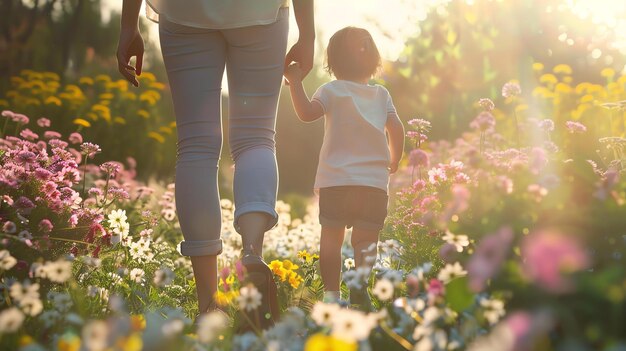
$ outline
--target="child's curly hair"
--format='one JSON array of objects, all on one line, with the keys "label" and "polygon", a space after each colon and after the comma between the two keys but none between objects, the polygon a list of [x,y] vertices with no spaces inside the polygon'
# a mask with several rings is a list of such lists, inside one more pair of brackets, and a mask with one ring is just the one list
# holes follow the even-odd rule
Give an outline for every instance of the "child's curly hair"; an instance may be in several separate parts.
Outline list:
[{"label": "child's curly hair", "polygon": [[332,75],[338,79],[347,80],[355,80],[367,78],[374,76],[381,66],[381,57],[370,33],[366,29],[351,26],[342,29],[337,32],[330,38],[327,50],[325,69]]}]

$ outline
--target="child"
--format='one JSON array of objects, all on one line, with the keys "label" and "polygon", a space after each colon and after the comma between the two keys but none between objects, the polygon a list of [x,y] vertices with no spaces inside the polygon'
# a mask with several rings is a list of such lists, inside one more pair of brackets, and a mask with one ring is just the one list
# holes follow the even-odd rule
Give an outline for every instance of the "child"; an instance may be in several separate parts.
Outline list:
[{"label": "child", "polygon": [[[380,85],[368,85],[368,81],[374,76],[381,65],[379,52],[369,32],[362,28],[347,27],[332,35],[327,50],[327,71],[338,79],[320,86],[310,101],[304,90],[301,79],[303,75],[297,63],[286,68],[285,77],[289,83],[293,105],[300,120],[310,123],[325,115],[325,130],[315,182],[315,189],[319,189],[319,214],[322,227],[320,249],[320,268],[325,291],[325,301],[338,300],[340,293],[341,251],[345,228],[353,227],[351,239],[356,267],[372,269],[377,252],[376,248],[380,231],[383,227],[387,212],[389,174],[395,173],[403,153],[404,141],[404,128],[397,114],[388,91]],[[365,286],[361,290],[350,289],[350,302],[366,310],[371,309],[371,302]]]}]

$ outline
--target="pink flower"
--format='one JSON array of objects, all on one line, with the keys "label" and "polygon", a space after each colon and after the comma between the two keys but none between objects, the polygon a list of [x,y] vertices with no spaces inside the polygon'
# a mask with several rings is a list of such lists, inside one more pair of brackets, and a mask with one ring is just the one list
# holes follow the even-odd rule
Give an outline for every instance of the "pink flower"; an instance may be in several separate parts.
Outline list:
[{"label": "pink flower", "polygon": [[85,142],[81,144],[81,152],[86,155],[90,158],[94,157],[96,153],[101,152],[99,145],[87,142]]},{"label": "pink flower", "polygon": [[482,111],[470,124],[470,128],[478,130],[482,132],[492,131],[495,126],[496,122],[494,116],[490,112],[486,111]]},{"label": "pink flower", "polygon": [[11,117],[13,121],[19,124],[24,125],[29,123],[29,118],[23,114],[15,113]]},{"label": "pink flower", "polygon": [[504,260],[509,252],[513,238],[513,230],[509,227],[503,227],[496,232],[483,238],[479,243],[474,254],[471,256],[467,265],[469,284],[470,289],[475,292],[479,292],[485,289],[487,280],[491,279],[497,274],[501,267]]},{"label": "pink flower", "polygon": [[68,138],[69,142],[73,144],[79,144],[83,142],[83,139],[81,134],[77,132],[72,132]]},{"label": "pink flower", "polygon": [[123,168],[121,163],[113,161],[109,161],[100,165],[100,169],[105,172],[108,173],[111,178],[115,178],[115,177],[120,171]]},{"label": "pink flower", "polygon": [[35,204],[28,198],[24,196],[21,196],[14,202],[13,207],[14,207],[20,212],[27,214],[35,207]]},{"label": "pink flower", "polygon": [[31,129],[26,128],[20,132],[20,136],[25,139],[31,141],[33,141],[39,138],[39,136],[35,133],[30,130]]},{"label": "pink flower", "polygon": [[48,144],[53,148],[65,149],[68,145],[68,143],[59,139],[53,139],[48,141]]},{"label": "pink flower", "polygon": [[432,278],[429,282],[427,289],[429,295],[434,296],[440,296],[444,295],[445,287],[442,281],[438,280],[439,279]]},{"label": "pink flower", "polygon": [[521,88],[519,84],[516,82],[512,81],[504,84],[502,88],[502,96],[506,98],[519,95],[521,94]]},{"label": "pink flower", "polygon": [[51,123],[51,122],[49,119],[45,118],[42,117],[37,120],[37,125],[43,128],[45,128],[50,127]]},{"label": "pink flower", "polygon": [[478,100],[478,105],[484,109],[484,111],[492,111],[495,107],[495,105],[492,100],[491,100],[487,98],[482,98]]},{"label": "pink flower", "polygon": [[568,292],[574,289],[574,285],[565,275],[587,268],[589,265],[589,259],[586,253],[574,237],[568,236],[555,231],[545,230],[540,230],[525,237],[521,247],[521,251],[523,259],[523,271],[528,278],[550,292],[556,294]]},{"label": "pink flower", "polygon": [[50,233],[54,227],[52,223],[49,219],[42,219],[39,223],[39,228],[42,232],[46,233]]},{"label": "pink flower", "polygon": [[69,219],[68,222],[72,228],[76,226],[78,223],[78,216],[76,214],[72,214]]},{"label": "pink flower", "polygon": [[45,132],[44,133],[44,138],[48,140],[53,139],[59,139],[63,136],[58,132],[54,131],[47,131]]},{"label": "pink flower", "polygon": [[15,223],[11,221],[7,221],[3,224],[2,229],[2,231],[5,233],[9,234],[13,234],[17,231],[17,227]]}]

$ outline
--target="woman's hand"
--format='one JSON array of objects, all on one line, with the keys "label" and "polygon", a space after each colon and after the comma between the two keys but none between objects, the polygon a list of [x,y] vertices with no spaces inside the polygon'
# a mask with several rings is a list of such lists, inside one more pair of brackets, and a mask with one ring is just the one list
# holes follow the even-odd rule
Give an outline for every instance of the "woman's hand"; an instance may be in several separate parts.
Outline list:
[{"label": "woman's hand", "polygon": [[302,72],[302,78],[304,78],[311,70],[313,66],[314,42],[314,38],[310,40],[298,40],[292,47],[287,54],[285,58],[285,70],[290,66],[293,61],[299,64],[299,67]]},{"label": "woman's hand", "polygon": [[[118,44],[117,54],[118,68],[119,72],[123,75],[125,79],[138,88],[139,83],[136,77],[140,75],[142,70],[142,65],[144,50],[144,45],[142,37],[138,29],[135,27],[131,29],[126,29],[122,27]],[[130,65],[130,58],[134,56],[136,57],[135,67]]]}]

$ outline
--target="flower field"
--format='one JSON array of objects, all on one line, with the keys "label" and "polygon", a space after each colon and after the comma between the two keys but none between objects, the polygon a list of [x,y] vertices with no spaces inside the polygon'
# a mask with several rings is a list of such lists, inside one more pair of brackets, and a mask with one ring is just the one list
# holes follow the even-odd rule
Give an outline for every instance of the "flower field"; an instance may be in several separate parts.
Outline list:
[{"label": "flower field", "polygon": [[[260,295],[253,286],[241,286],[245,273],[239,261],[241,239],[232,226],[234,209],[231,200],[222,199],[224,252],[219,256],[219,290],[215,298],[229,316],[214,311],[193,324],[196,312],[195,288],[189,259],[180,255],[177,247],[182,237],[177,222],[173,184],[140,182],[136,178],[138,159],[109,156],[108,141],[99,137],[118,120],[106,112],[111,105],[127,106],[131,100],[151,106],[147,95],[157,98],[161,83],[154,82],[136,98],[113,81],[80,79],[90,90],[102,81],[104,91],[93,90],[98,99],[78,101],[81,90],[67,85],[63,94],[54,76],[28,71],[13,80],[18,89],[3,100],[0,170],[0,349],[7,350],[549,350],[624,350],[626,346],[626,183],[622,176],[626,163],[626,77],[608,68],[600,74],[605,83],[573,82],[569,65],[547,67],[535,62],[536,86],[525,87],[514,81],[504,84],[498,98],[478,100],[474,107],[476,117],[461,137],[453,141],[429,141],[430,122],[419,118],[408,121],[407,136],[410,141],[402,170],[393,179],[389,218],[380,240],[374,274],[355,268],[350,247],[345,245],[342,294],[345,299],[350,288],[368,286],[376,311],[365,313],[341,303],[322,303],[323,288],[317,266],[320,229],[314,201],[302,218],[294,218],[289,204],[278,201],[279,224],[266,234],[264,254],[277,282],[283,315],[275,326],[263,332],[235,334],[240,309],[253,310],[260,304]],[[166,133],[165,128],[146,124],[143,133]],[[150,111],[128,106],[125,113],[141,115]],[[85,115],[68,126],[62,116]]]}]

